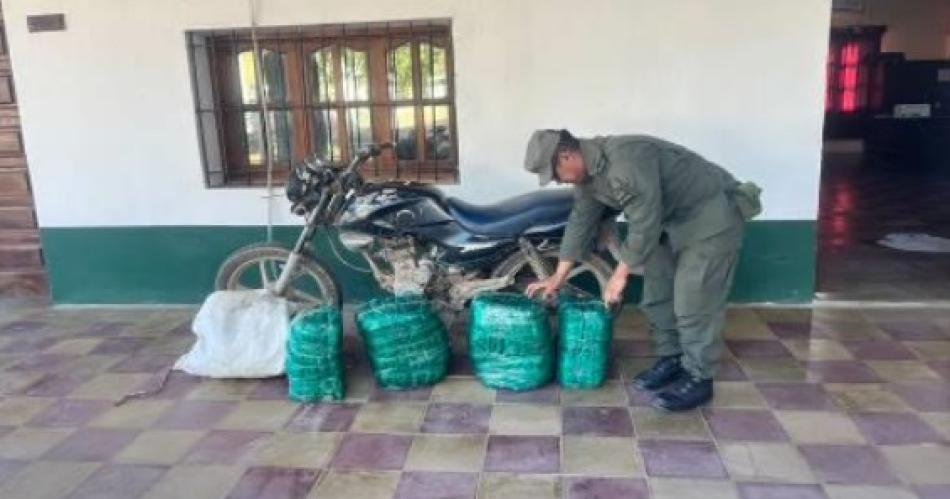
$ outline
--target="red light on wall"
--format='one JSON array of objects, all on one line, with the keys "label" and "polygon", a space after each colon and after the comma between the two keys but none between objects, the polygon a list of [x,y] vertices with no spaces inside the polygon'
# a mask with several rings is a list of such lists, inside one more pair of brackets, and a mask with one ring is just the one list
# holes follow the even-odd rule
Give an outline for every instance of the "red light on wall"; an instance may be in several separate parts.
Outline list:
[{"label": "red light on wall", "polygon": [[840,86],[842,90],[841,99],[840,110],[844,112],[854,112],[857,108],[857,98],[858,66],[860,59],[860,51],[861,47],[859,43],[848,43],[843,46],[841,50],[842,69]]}]

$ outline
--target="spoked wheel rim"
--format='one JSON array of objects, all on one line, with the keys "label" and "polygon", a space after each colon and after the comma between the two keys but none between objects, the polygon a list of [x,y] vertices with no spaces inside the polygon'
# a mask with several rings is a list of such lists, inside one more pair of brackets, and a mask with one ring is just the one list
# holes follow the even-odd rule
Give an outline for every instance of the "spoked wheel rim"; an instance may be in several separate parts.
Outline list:
[{"label": "spoked wheel rim", "polygon": [[[234,290],[267,289],[272,291],[287,262],[287,258],[279,256],[255,256],[238,265],[229,278],[227,284],[227,289]],[[329,293],[322,282],[322,277],[306,266],[304,262],[300,262],[290,279],[287,288],[281,296],[301,307],[312,308],[321,305],[333,303]]]},{"label": "spoked wheel rim", "polygon": [[[599,299],[606,284],[604,273],[588,262],[580,262],[571,271],[561,290],[583,298]],[[514,268],[514,282],[509,289],[515,291],[523,292],[528,285],[541,279],[526,260],[521,260]],[[547,268],[552,273],[556,267],[558,262],[557,256],[545,255],[543,257]]]}]

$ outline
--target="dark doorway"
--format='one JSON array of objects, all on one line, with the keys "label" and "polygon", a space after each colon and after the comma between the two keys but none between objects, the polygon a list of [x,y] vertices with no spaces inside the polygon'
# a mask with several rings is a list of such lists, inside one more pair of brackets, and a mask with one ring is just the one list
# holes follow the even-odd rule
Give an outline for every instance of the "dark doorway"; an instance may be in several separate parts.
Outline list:
[{"label": "dark doorway", "polygon": [[820,298],[835,300],[888,301],[950,300],[950,252],[936,251],[950,244],[950,58],[948,54],[950,0],[865,0],[835,3],[829,49],[823,162],[820,199],[818,289]]}]

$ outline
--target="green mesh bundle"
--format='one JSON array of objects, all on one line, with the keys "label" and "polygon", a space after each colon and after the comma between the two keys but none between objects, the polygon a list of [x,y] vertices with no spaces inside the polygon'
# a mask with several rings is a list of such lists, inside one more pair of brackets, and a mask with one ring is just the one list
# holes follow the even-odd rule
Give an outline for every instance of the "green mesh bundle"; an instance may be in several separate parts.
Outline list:
[{"label": "green mesh bundle", "polygon": [[612,316],[602,302],[594,300],[577,300],[563,299],[558,308],[559,320],[558,380],[561,386],[570,389],[590,389],[599,387],[605,380],[608,368],[612,333]]},{"label": "green mesh bundle", "polygon": [[497,389],[526,390],[537,388],[545,384],[552,378],[554,365],[554,347],[546,311],[540,303],[521,294],[495,292],[478,295],[472,302],[470,324],[470,353],[475,373],[486,386]]},{"label": "green mesh bundle", "polygon": [[420,296],[403,296],[371,300],[357,314],[357,324],[364,341],[377,383],[385,389],[400,390],[429,385],[439,382],[447,375],[450,359],[450,353],[447,334],[444,325],[427,300]]},{"label": "green mesh bundle", "polygon": [[340,312],[333,306],[322,306],[316,309],[302,313],[293,320],[287,344],[287,351],[285,365],[289,388],[288,395],[290,399],[302,402],[311,402],[327,400],[341,400],[344,396],[343,368],[341,360],[342,326]]}]

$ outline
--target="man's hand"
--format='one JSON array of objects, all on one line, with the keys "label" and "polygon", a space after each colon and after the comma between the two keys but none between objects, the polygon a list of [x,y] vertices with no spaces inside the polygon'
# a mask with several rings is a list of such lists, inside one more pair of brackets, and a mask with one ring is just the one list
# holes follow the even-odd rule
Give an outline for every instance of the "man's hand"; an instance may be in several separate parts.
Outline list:
[{"label": "man's hand", "polygon": [[526,296],[533,297],[538,291],[542,291],[542,298],[546,300],[552,299],[563,284],[566,279],[568,274],[573,266],[574,262],[566,260],[559,260],[555,273],[547,278],[540,280],[528,285],[525,292]]},{"label": "man's hand", "polygon": [[526,289],[525,294],[530,297],[532,297],[540,291],[543,299],[548,300],[553,298],[562,284],[557,275],[553,275],[545,279],[529,284]]},{"label": "man's hand", "polygon": [[603,291],[603,302],[609,307],[622,303],[623,295],[627,282],[627,278],[630,270],[626,264],[621,262],[609,279]]}]

